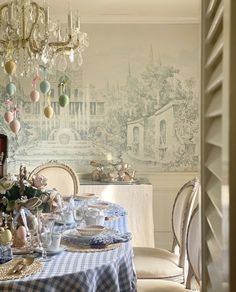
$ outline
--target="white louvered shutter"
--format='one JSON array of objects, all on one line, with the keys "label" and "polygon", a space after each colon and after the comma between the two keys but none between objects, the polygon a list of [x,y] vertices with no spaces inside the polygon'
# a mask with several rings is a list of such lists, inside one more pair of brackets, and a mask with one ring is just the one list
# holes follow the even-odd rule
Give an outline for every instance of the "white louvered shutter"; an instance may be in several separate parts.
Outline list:
[{"label": "white louvered shutter", "polygon": [[[203,258],[202,269],[202,278],[203,280],[202,291],[213,292],[235,292],[235,286],[232,275],[234,268],[233,248],[236,249],[235,241],[236,233],[232,236],[232,232],[235,228],[233,223],[231,210],[235,205],[236,190],[235,186],[236,178],[236,160],[233,164],[233,148],[236,153],[235,140],[232,136],[235,132],[236,124],[236,108],[233,113],[233,107],[236,103],[235,86],[236,88],[236,72],[234,56],[236,53],[234,49],[235,35],[236,26],[233,23],[233,12],[236,19],[235,0],[202,0],[202,7],[202,115],[201,119],[202,123],[202,155],[201,159],[202,205]],[[235,79],[233,82],[233,73]]]}]

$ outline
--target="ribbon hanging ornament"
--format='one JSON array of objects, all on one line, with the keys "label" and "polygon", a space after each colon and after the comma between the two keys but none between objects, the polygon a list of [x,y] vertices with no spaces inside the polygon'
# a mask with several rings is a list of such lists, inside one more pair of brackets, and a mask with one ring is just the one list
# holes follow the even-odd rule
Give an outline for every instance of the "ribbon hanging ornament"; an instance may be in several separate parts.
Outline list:
[{"label": "ribbon hanging ornament", "polygon": [[34,103],[38,102],[40,98],[40,94],[38,90],[36,90],[36,82],[40,80],[40,76],[38,74],[37,72],[37,74],[34,78],[32,82],[32,85],[33,89],[30,93],[30,97],[33,103]]}]

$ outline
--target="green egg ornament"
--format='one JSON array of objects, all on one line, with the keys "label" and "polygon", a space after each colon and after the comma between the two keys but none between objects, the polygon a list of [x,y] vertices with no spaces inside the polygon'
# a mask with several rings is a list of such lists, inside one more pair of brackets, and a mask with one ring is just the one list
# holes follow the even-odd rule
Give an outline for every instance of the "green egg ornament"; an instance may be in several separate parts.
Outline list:
[{"label": "green egg ornament", "polygon": [[50,83],[46,80],[44,80],[40,82],[40,89],[43,94],[47,94],[50,90]]},{"label": "green egg ornament", "polygon": [[61,94],[59,98],[59,103],[61,107],[64,107],[68,105],[69,103],[69,99],[68,95],[62,94]]},{"label": "green egg ornament", "polygon": [[8,83],[6,87],[6,91],[10,97],[11,96],[14,95],[16,91],[16,87],[14,83],[13,82],[9,82],[11,83]]},{"label": "green egg ornament", "polygon": [[11,61],[7,61],[4,65],[6,72],[10,75],[11,75],[15,74],[16,70],[16,66],[17,67],[14,61],[10,60]]}]

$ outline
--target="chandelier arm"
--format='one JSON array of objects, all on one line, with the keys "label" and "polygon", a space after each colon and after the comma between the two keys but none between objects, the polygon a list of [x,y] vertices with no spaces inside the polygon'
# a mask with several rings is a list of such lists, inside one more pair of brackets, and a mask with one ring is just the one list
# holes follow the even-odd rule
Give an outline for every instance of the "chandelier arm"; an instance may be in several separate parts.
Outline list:
[{"label": "chandelier arm", "polygon": [[56,52],[57,53],[59,53],[63,51],[70,51],[71,49],[75,50],[79,48],[80,45],[78,40],[77,44],[72,47],[73,46],[67,47],[62,47],[57,49]]},{"label": "chandelier arm", "polygon": [[32,25],[32,27],[29,34],[28,40],[29,42],[30,50],[35,54],[39,53],[41,51],[40,48],[41,47],[38,47],[36,42],[32,36],[36,28],[37,22],[38,24],[39,16],[39,10],[45,11],[35,2],[32,2],[31,5],[34,6],[35,6],[36,12],[35,20]]},{"label": "chandelier arm", "polygon": [[66,46],[70,44],[72,38],[70,34],[69,37],[67,41],[61,42],[51,42],[47,44],[51,47],[61,47]]},{"label": "chandelier arm", "polygon": [[0,23],[2,20],[2,11],[3,9],[8,7],[8,3],[3,3],[0,7]]}]

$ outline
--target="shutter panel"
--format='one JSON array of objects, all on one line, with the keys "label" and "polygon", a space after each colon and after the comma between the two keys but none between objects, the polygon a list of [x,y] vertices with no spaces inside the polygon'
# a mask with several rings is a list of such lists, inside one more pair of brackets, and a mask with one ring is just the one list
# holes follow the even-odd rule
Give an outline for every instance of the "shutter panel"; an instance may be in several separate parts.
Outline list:
[{"label": "shutter panel", "polygon": [[224,10],[223,1],[213,0],[206,0],[202,2],[202,66],[203,64],[202,73],[202,208],[203,243],[203,284],[202,291],[213,292],[223,292],[222,279],[222,264],[223,258],[222,253],[223,249],[222,242],[223,238],[222,225],[222,200],[221,196],[222,180],[222,166],[223,144],[222,138],[223,120],[222,102],[223,98],[223,37],[223,20]]},{"label": "shutter panel", "polygon": [[236,185],[236,40],[236,0],[202,0],[202,72],[201,133],[201,190],[202,197],[201,201],[202,209],[202,292],[236,292],[236,282],[235,278],[236,272]]}]

